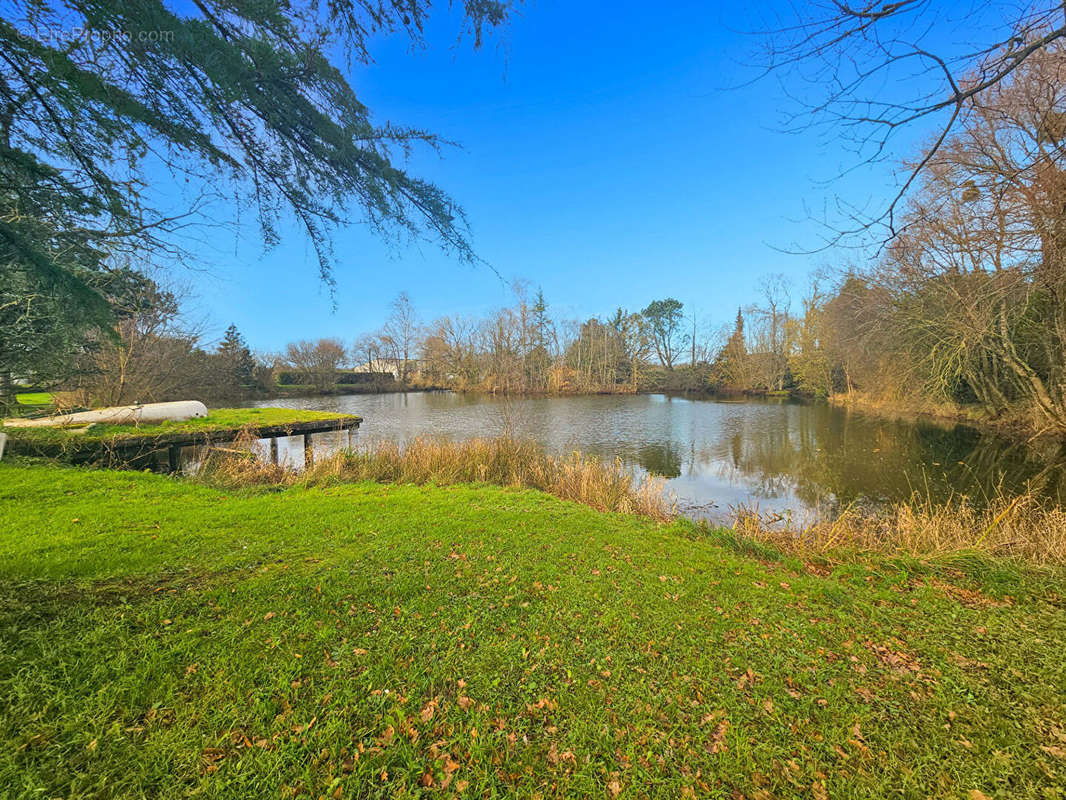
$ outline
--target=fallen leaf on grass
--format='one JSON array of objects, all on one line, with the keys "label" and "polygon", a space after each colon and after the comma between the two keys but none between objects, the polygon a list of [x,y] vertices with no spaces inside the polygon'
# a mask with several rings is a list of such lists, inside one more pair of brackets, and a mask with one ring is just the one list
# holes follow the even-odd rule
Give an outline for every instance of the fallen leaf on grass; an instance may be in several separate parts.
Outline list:
[{"label": "fallen leaf on grass", "polygon": [[912,655],[901,650],[894,650],[883,644],[876,643],[868,639],[863,645],[873,653],[882,664],[889,667],[898,672],[908,672],[920,673],[920,667],[917,661]]},{"label": "fallen leaf on grass", "polygon": [[942,591],[950,598],[961,604],[969,607],[998,606],[1010,605],[1009,598],[998,600],[975,590],[933,579],[930,585]]},{"label": "fallen leaf on grass", "polygon": [[436,708],[436,701],[431,701],[420,711],[420,718],[423,723],[429,722],[433,718]]},{"label": "fallen leaf on grass", "polygon": [[297,725],[293,727],[293,733],[297,735],[301,734],[311,729],[317,721],[317,714],[305,725]]},{"label": "fallen leaf on grass", "polygon": [[546,757],[547,762],[552,766],[557,766],[561,763],[570,763],[576,767],[577,761],[576,757],[572,751],[565,751],[559,754],[556,742],[552,742]]},{"label": "fallen leaf on grass", "polygon": [[391,743],[395,735],[395,730],[394,728],[390,723],[378,738],[378,744],[384,746]]},{"label": "fallen leaf on grass", "polygon": [[559,756],[556,744],[553,741],[546,756],[546,759],[549,765],[554,766],[558,765],[559,761]]},{"label": "fallen leaf on grass", "polygon": [[730,724],[729,719],[720,721],[713,733],[709,750],[713,754],[715,754],[727,751],[728,747],[725,740]]},{"label": "fallen leaf on grass", "polygon": [[218,748],[205,748],[201,754],[205,772],[215,772],[217,769],[217,763],[225,758],[225,751]]},{"label": "fallen leaf on grass", "polygon": [[535,710],[539,710],[546,709],[550,711],[556,710],[558,708],[558,704],[549,698],[541,698],[534,704],[527,704],[527,711],[531,712]]},{"label": "fallen leaf on grass", "polygon": [[742,690],[755,682],[755,675],[752,669],[749,667],[740,677],[737,681],[736,684],[737,689]]}]

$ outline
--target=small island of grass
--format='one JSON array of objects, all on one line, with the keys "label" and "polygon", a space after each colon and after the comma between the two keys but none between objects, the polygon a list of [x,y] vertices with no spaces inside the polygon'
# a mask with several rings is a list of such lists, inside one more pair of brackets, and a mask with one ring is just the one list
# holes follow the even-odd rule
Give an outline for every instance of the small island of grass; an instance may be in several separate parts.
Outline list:
[{"label": "small island of grass", "polygon": [[60,457],[70,455],[83,455],[103,447],[186,445],[233,440],[244,430],[257,437],[281,436],[357,427],[362,418],[353,415],[309,410],[278,408],[221,408],[210,411],[206,417],[141,425],[116,425],[98,424],[75,428],[41,427],[2,427],[3,432],[9,436],[8,448],[14,453]]}]

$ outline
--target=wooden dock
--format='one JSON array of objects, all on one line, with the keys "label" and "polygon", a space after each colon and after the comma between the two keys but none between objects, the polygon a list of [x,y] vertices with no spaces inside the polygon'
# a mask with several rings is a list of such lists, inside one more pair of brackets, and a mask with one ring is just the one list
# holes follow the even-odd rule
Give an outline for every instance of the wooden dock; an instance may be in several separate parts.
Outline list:
[{"label": "wooden dock", "polygon": [[278,463],[278,438],[303,436],[305,465],[310,465],[313,459],[312,436],[316,434],[350,432],[359,428],[362,417],[353,416],[270,425],[150,434],[139,436],[126,434],[105,439],[86,439],[80,442],[75,435],[63,443],[48,443],[21,439],[15,435],[9,436],[7,446],[8,453],[49,457],[76,464],[97,463],[107,466],[157,467],[164,471],[175,472],[179,471],[182,448],[201,447],[226,443],[249,436],[259,440],[269,440],[269,452],[272,463]]}]

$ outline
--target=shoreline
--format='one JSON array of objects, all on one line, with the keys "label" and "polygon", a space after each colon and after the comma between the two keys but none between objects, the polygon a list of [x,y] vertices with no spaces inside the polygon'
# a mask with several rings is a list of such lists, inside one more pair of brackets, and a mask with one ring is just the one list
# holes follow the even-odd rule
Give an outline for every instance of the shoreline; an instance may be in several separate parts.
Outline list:
[{"label": "shoreline", "polygon": [[983,435],[993,435],[1020,442],[1051,441],[1066,442],[1066,434],[1045,430],[1038,430],[1032,425],[1017,418],[1006,418],[996,419],[968,412],[964,407],[945,404],[940,406],[917,406],[899,402],[872,399],[860,393],[830,395],[824,402],[834,407],[889,419],[912,423],[919,421],[934,422],[949,426],[960,426],[974,430]]}]

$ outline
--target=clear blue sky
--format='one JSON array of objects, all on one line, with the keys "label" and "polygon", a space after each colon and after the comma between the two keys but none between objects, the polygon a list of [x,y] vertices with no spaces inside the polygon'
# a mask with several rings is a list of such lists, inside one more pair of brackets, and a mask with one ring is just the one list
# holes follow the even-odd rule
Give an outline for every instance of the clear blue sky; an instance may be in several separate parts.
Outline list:
[{"label": "clear blue sky", "polygon": [[[828,186],[818,183],[852,162],[848,153],[814,136],[778,132],[784,94],[773,79],[734,89],[754,74],[750,66],[760,39],[740,32],[758,25],[743,3],[574,2],[539,0],[524,5],[503,36],[479,51],[454,43],[455,27],[444,14],[435,18],[426,49],[413,51],[402,38],[381,40],[373,52],[377,62],[350,75],[353,84],[379,120],[424,128],[460,142],[463,148],[415,157],[412,170],[443,186],[466,207],[477,252],[507,279],[520,278],[542,288],[556,318],[609,314],[617,305],[637,311],[652,299],[673,295],[716,325],[730,321],[738,305],[752,301],[760,274],[786,272],[802,288],[809,272],[830,257],[787,255],[773,247],[816,242],[816,228],[806,216],[841,192],[856,202],[887,195],[887,167]],[[425,320],[447,313],[480,315],[511,300],[508,287],[490,269],[459,264],[429,244],[392,248],[357,226],[337,232],[336,311],[321,283],[308,241],[293,227],[286,228],[283,244],[264,253],[250,224],[237,236],[232,230],[215,233],[203,255],[211,274],[197,277],[196,313],[208,319],[213,336],[234,321],[255,350],[276,350],[295,339],[337,335],[347,341],[382,324],[390,299],[406,289]]]}]

